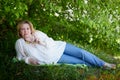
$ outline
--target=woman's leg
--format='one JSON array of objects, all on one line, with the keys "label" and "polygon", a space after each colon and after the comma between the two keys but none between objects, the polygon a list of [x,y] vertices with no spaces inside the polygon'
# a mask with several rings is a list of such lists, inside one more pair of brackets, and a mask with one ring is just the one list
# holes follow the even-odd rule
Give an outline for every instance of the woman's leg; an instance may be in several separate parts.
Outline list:
[{"label": "woman's leg", "polygon": [[58,63],[62,63],[75,64],[87,64],[85,65],[90,66],[92,65],[88,63],[83,61],[83,60],[80,59],[73,56],[68,55],[64,54],[63,54],[58,62]]},{"label": "woman's leg", "polygon": [[63,54],[69,55],[77,58],[84,62],[84,64],[88,63],[86,64],[91,64],[92,66],[96,66],[100,67],[104,65],[105,63],[105,62],[97,57],[91,53],[87,51],[82,49],[70,44],[66,44],[66,46],[65,50]]}]

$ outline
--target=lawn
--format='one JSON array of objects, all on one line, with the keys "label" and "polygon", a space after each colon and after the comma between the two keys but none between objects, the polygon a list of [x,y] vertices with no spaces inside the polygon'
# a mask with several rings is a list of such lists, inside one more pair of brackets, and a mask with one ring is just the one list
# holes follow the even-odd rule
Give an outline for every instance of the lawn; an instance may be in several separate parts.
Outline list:
[{"label": "lawn", "polygon": [[[120,59],[116,59],[111,56],[106,55],[109,57],[106,57],[107,59],[116,64],[117,64],[117,68],[114,70],[105,69],[101,68],[93,67],[88,67],[84,65],[74,65],[68,64],[52,65],[44,65],[36,66],[28,65],[23,62],[19,62],[14,58],[9,59],[7,62],[2,63],[1,67],[0,80],[7,80],[5,79],[14,80],[120,80],[120,63],[119,65]],[[105,58],[106,53],[104,56],[102,55],[104,58],[105,60]],[[99,56],[102,54],[98,55]]]}]

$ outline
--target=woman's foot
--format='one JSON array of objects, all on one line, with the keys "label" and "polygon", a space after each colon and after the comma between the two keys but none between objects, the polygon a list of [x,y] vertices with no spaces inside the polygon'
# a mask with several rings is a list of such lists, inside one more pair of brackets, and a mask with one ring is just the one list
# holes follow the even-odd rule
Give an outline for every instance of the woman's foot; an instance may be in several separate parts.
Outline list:
[{"label": "woman's foot", "polygon": [[106,69],[116,69],[116,65],[115,64],[105,63],[103,67]]}]

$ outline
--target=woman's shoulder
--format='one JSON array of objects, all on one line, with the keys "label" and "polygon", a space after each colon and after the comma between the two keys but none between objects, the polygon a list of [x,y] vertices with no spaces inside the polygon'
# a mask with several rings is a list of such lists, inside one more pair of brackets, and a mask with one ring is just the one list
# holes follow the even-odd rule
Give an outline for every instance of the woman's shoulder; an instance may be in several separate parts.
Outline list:
[{"label": "woman's shoulder", "polygon": [[22,38],[20,38],[16,40],[16,43],[24,42],[24,39]]},{"label": "woman's shoulder", "polygon": [[42,31],[38,30],[36,30],[35,33],[44,33]]},{"label": "woman's shoulder", "polygon": [[45,33],[39,30],[37,30],[36,29],[35,34],[43,35],[47,35]]}]

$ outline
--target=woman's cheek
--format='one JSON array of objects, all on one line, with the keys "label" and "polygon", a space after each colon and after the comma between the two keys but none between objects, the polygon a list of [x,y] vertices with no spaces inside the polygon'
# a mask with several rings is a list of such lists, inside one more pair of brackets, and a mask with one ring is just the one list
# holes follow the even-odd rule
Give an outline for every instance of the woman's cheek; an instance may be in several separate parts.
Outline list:
[{"label": "woman's cheek", "polygon": [[22,32],[20,33],[23,38],[24,36],[24,32]]}]

